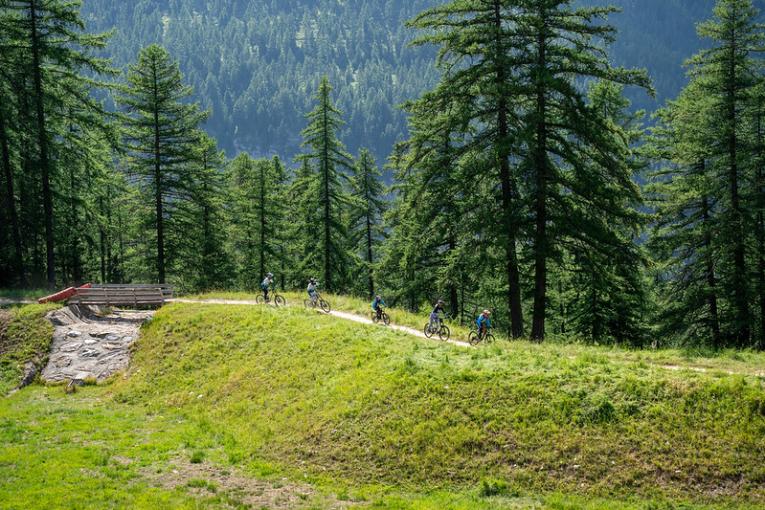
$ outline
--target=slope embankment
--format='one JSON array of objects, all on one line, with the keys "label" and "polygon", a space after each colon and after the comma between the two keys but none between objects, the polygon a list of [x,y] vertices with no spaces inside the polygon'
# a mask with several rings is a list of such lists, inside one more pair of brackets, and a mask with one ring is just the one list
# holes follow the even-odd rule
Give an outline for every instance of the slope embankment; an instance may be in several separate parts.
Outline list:
[{"label": "slope embankment", "polygon": [[765,444],[765,387],[761,377],[670,370],[626,358],[622,359],[579,348],[570,350],[525,344],[523,350],[501,345],[478,350],[422,340],[401,332],[359,324],[298,309],[204,304],[177,304],[162,308],[144,328],[127,378],[116,381],[112,392],[117,401],[159,411],[173,407],[216,431],[220,446],[233,464],[244,459],[266,459],[285,467],[362,485],[382,483],[407,487],[472,487],[488,477],[500,479],[514,490],[575,493],[589,496],[678,498],[695,501],[765,503],[765,468],[761,462]]}]

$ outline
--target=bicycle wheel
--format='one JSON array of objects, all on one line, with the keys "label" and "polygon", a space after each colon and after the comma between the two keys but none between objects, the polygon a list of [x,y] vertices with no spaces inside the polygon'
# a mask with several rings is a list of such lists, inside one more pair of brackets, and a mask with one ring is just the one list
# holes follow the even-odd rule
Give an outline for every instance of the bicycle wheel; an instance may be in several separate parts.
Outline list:
[{"label": "bicycle wheel", "polygon": [[423,331],[425,335],[428,339],[432,338],[433,334],[433,330],[430,328],[430,324],[428,323],[426,323]]},{"label": "bicycle wheel", "polygon": [[256,295],[255,302],[256,304],[260,305],[264,304],[265,301],[263,296],[262,295],[258,295],[257,297]]},{"label": "bicycle wheel", "polygon": [[469,344],[474,346],[476,345],[480,342],[480,338],[478,335],[475,331],[471,331],[469,334],[468,341]]},{"label": "bicycle wheel", "polygon": [[387,313],[383,312],[382,315],[383,323],[387,326],[391,325],[390,324],[390,318]]},{"label": "bicycle wheel", "polygon": [[279,295],[276,295],[274,299],[275,304],[278,306],[286,306],[287,304],[286,300],[283,296]]},{"label": "bicycle wheel", "polygon": [[306,308],[314,308],[315,306],[313,302],[309,299],[305,299],[304,302],[305,309]]},{"label": "bicycle wheel", "polygon": [[487,333],[487,334],[484,339],[484,340],[487,344],[491,344],[495,342],[495,338],[493,334],[489,333]]},{"label": "bicycle wheel", "polygon": [[374,324],[378,323],[378,319],[379,320],[376,312],[372,311],[371,314],[371,318]]},{"label": "bicycle wheel", "polygon": [[329,303],[322,298],[319,300],[319,304],[322,310],[326,313],[330,313],[330,307]]},{"label": "bicycle wheel", "polygon": [[442,325],[439,331],[439,337],[442,341],[446,341],[450,339],[450,330],[446,325]]}]

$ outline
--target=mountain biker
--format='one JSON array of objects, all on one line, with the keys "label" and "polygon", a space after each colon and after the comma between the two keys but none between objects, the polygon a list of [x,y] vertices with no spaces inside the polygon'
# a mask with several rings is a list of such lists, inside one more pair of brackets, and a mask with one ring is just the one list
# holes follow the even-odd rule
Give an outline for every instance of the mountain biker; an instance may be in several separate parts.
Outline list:
[{"label": "mountain biker", "polygon": [[382,318],[382,314],[383,308],[386,306],[384,301],[378,293],[375,297],[371,304],[372,310],[376,312],[378,320]]},{"label": "mountain biker", "polygon": [[488,310],[484,310],[481,315],[480,314],[476,320],[476,324],[478,332],[479,337],[483,338],[491,327],[491,319],[490,321],[491,312]]},{"label": "mountain biker", "polygon": [[308,294],[311,300],[311,303],[315,306],[316,302],[318,299],[318,295],[317,288],[318,284],[315,278],[310,278],[309,283],[307,289]]},{"label": "mountain biker", "polygon": [[430,321],[431,329],[436,329],[436,327],[440,328],[442,324],[442,314],[445,313],[445,304],[443,300],[439,299],[435,305],[430,315]]},{"label": "mountain biker", "polygon": [[273,283],[274,275],[269,272],[264,279],[261,284],[261,290],[263,291],[264,299],[267,303],[269,300],[269,292],[270,288]]}]

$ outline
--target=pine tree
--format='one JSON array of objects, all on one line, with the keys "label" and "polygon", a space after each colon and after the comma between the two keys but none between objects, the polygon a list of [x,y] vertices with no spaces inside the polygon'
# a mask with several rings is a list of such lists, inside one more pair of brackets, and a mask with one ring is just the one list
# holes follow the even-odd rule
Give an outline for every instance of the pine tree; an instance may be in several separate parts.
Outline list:
[{"label": "pine tree", "polygon": [[533,243],[534,287],[531,338],[544,340],[547,310],[548,262],[556,253],[556,244],[566,237],[573,237],[595,249],[602,245],[589,231],[600,229],[603,219],[630,215],[629,211],[614,201],[615,196],[637,200],[635,187],[621,157],[624,153],[611,147],[614,141],[605,118],[589,108],[575,81],[589,79],[651,88],[646,73],[611,67],[601,43],[614,41],[614,28],[602,20],[616,9],[608,7],[585,8],[573,7],[571,0],[524,0],[519,3],[516,20],[517,48],[509,63],[519,69],[516,79],[520,85],[517,92],[527,106],[521,119],[524,160],[529,176],[527,184],[533,217]]},{"label": "pine tree", "polygon": [[[410,110],[418,109],[421,119],[437,119],[446,112],[457,117],[449,125],[480,126],[484,128],[473,133],[469,150],[483,150],[492,155],[492,164],[485,168],[498,183],[501,191],[501,238],[504,245],[508,311],[511,322],[511,332],[515,338],[523,336],[523,322],[520,272],[517,249],[517,244],[522,216],[518,185],[518,175],[511,167],[511,160],[517,113],[513,102],[517,86],[509,58],[514,43],[517,2],[505,0],[458,0],[423,12],[408,25],[428,32],[416,40],[415,44],[436,44],[440,46],[439,65],[445,73],[439,86],[416,103],[408,105]],[[480,180],[484,176],[473,176]]]},{"label": "pine tree", "polygon": [[299,158],[315,163],[318,197],[306,197],[318,206],[321,229],[320,236],[320,253],[324,287],[330,291],[339,290],[343,282],[337,276],[342,273],[347,257],[344,246],[347,236],[342,220],[343,213],[349,202],[344,186],[347,176],[344,170],[352,168],[352,159],[338,138],[337,133],[343,124],[341,111],[336,108],[331,99],[332,88],[325,76],[321,81],[315,99],[317,103],[316,108],[307,115],[308,125],[302,133],[304,146],[310,150]]},{"label": "pine tree", "polygon": [[4,17],[3,26],[8,27],[17,39],[10,45],[20,51],[3,53],[10,56],[15,53],[28,78],[29,88],[21,93],[29,97],[33,113],[36,153],[33,159],[37,167],[41,188],[46,261],[46,279],[48,286],[54,286],[56,282],[54,211],[54,197],[55,163],[51,145],[56,137],[55,129],[61,125],[60,115],[66,115],[67,105],[75,104],[88,114],[97,113],[97,122],[103,122],[103,110],[91,95],[93,89],[105,86],[94,77],[115,73],[105,59],[94,57],[93,51],[104,47],[109,34],[88,34],[84,32],[84,24],[79,13],[80,4],[61,0],[9,0],[3,7],[10,15]]},{"label": "pine tree", "polygon": [[711,161],[716,178],[727,188],[724,195],[717,196],[721,222],[725,227],[718,233],[725,237],[723,259],[720,269],[724,292],[729,294],[734,316],[731,334],[737,346],[742,347],[748,344],[752,331],[752,319],[749,304],[749,269],[746,258],[748,204],[745,203],[741,191],[745,181],[745,160],[748,156],[744,140],[742,113],[750,93],[758,81],[754,54],[765,51],[765,35],[756,21],[758,13],[750,0],[719,0],[714,10],[714,17],[698,26],[699,37],[711,39],[712,45],[689,60],[690,76],[697,81],[702,93],[710,99],[711,115],[715,118]]},{"label": "pine tree", "polygon": [[646,187],[655,209],[656,220],[649,243],[652,252],[659,263],[658,276],[661,311],[662,336],[675,336],[685,342],[704,343],[710,341],[714,347],[722,347],[720,292],[718,260],[721,247],[719,243],[721,225],[717,198],[721,191],[714,175],[712,162],[715,118],[709,96],[705,94],[698,81],[694,79],[678,98],[657,114],[659,122],[652,135],[650,145],[652,158],[664,163],[652,176],[652,183]]},{"label": "pine tree", "polygon": [[192,94],[192,89],[183,84],[183,78],[177,64],[162,46],[152,45],[140,51],[137,62],[130,66],[127,76],[128,85],[122,89],[118,101],[126,108],[125,125],[127,148],[130,154],[130,172],[138,179],[154,206],[154,217],[151,223],[156,233],[156,246],[155,250],[156,270],[155,277],[159,283],[166,283],[166,265],[175,253],[166,253],[166,225],[180,202],[188,199],[192,184],[193,172],[190,168],[193,163],[193,151],[198,127],[208,114],[201,111],[198,104],[183,102]]},{"label": "pine tree", "polygon": [[384,190],[381,181],[381,173],[371,153],[367,149],[362,149],[357,160],[351,180],[351,189],[356,201],[353,205],[350,215],[351,242],[357,253],[361,253],[362,267],[362,274],[366,276],[367,288],[367,293],[370,298],[375,295],[374,267],[377,257],[377,248],[383,237],[382,217],[385,209]]}]

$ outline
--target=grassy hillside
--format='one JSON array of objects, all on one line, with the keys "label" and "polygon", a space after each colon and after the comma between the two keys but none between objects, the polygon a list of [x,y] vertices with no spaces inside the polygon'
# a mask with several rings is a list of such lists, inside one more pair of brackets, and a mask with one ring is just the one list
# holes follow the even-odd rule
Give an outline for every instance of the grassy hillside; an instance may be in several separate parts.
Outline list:
[{"label": "grassy hillside", "polygon": [[32,361],[41,369],[47,359],[53,332],[53,328],[44,318],[47,313],[57,307],[57,305],[31,305],[5,310],[0,309],[0,396],[5,395],[19,384],[26,363]]},{"label": "grassy hillside", "polygon": [[[129,374],[104,387],[85,387],[69,397],[59,388],[32,387],[0,402],[0,503],[1,508],[27,508],[47,501],[47,508],[180,508],[312,508],[440,509],[756,509],[765,505],[765,384],[762,377],[666,368],[630,352],[575,346],[571,347],[514,342],[473,350],[419,339],[379,327],[360,325],[296,308],[283,310],[261,307],[176,304],[163,308],[143,330]],[[221,485],[219,471],[243,474],[270,487],[310,487],[297,504],[251,503]],[[740,360],[712,360],[707,364],[733,364],[750,372],[763,359],[753,353]],[[184,478],[181,482],[167,485],[166,478]],[[664,358],[680,361],[675,353]]]},{"label": "grassy hillside", "polygon": [[360,484],[384,483],[418,487],[475,486],[487,477],[501,479],[512,488],[625,496],[634,491],[647,496],[754,499],[762,502],[765,474],[760,454],[765,448],[765,389],[761,378],[679,372],[629,360],[620,362],[593,352],[557,349],[506,346],[473,351],[421,340],[380,328],[359,326],[297,309],[281,310],[196,305],[166,307],[145,331],[130,380],[121,381],[115,390],[118,401],[158,408],[170,406],[200,417],[213,428],[226,427],[220,444],[231,462],[263,457],[284,466],[305,466],[310,472]]}]

